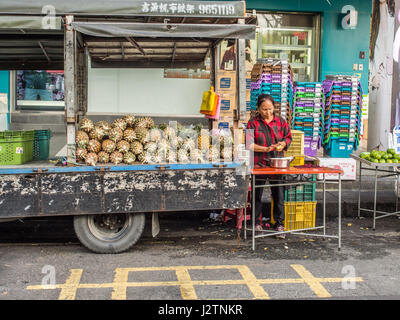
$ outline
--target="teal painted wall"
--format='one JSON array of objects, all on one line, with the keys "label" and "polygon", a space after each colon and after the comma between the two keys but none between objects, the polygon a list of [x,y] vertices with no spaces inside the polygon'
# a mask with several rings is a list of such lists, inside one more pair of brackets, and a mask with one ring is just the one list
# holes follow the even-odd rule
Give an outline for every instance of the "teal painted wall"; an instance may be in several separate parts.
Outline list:
[{"label": "teal painted wall", "polygon": [[[8,99],[8,110],[10,110],[10,98],[9,94],[10,90],[9,71],[0,71],[0,93],[7,93]],[[7,128],[10,121],[10,116],[8,113],[7,118]]]},{"label": "teal painted wall", "polygon": [[[320,81],[324,80],[326,74],[337,74],[341,73],[346,74],[361,73],[361,83],[365,94],[368,92],[369,43],[370,35],[370,27],[372,8],[372,0],[329,0],[330,4],[325,0],[284,0],[280,1],[272,0],[247,0],[246,5],[248,9],[296,12],[317,12],[322,14],[322,45],[320,53]],[[340,22],[342,17],[341,10],[344,5],[353,5],[358,12],[358,26],[354,29],[342,29]],[[363,71],[353,71],[353,64],[363,64]],[[364,60],[359,58],[360,51],[365,51],[365,56]]]}]

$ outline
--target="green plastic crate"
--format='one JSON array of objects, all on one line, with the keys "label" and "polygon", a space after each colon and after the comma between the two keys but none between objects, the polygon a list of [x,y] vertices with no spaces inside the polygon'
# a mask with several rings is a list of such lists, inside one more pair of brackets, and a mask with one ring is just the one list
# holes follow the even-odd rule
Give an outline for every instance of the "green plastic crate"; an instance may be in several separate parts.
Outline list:
[{"label": "green plastic crate", "polygon": [[33,160],[48,160],[49,156],[50,141],[51,135],[51,131],[49,130],[35,130],[34,138],[33,155]]},{"label": "green plastic crate", "polygon": [[8,131],[0,132],[0,165],[17,165],[26,163],[33,160],[34,131]]},{"label": "green plastic crate", "polygon": [[[285,201],[288,202],[294,202],[311,201],[315,201],[315,196],[316,184],[314,183],[312,184],[307,184],[294,186],[290,186],[285,189]],[[312,175],[311,181],[316,181],[316,175]]]}]

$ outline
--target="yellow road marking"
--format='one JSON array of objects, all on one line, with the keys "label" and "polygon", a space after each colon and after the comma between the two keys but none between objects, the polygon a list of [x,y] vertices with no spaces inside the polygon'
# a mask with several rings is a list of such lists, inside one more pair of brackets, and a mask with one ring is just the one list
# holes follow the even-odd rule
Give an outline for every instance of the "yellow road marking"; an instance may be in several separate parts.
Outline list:
[{"label": "yellow road marking", "polygon": [[70,276],[66,281],[64,285],[61,290],[59,297],[59,300],[75,300],[76,292],[79,286],[79,285],[83,270],[81,269],[73,269],[69,271],[71,272]]},{"label": "yellow road marking", "polygon": [[[183,299],[198,299],[194,286],[215,285],[247,285],[255,299],[268,299],[270,298],[261,285],[262,284],[297,284],[306,283],[318,297],[331,297],[328,291],[322,286],[321,282],[332,283],[342,282],[343,278],[319,278],[315,277],[301,265],[290,265],[300,276],[300,278],[272,279],[257,279],[248,266],[244,265],[225,265],[223,266],[190,266],[127,268],[116,268],[114,280],[112,283],[80,283],[82,273],[82,269],[70,269],[70,275],[64,284],[52,285],[33,285],[26,288],[28,290],[40,290],[61,289],[59,300],[74,300],[75,298],[77,289],[90,289],[113,288],[111,298],[118,300],[126,300],[126,289],[129,287],[145,287],[176,286],[180,287],[181,293]],[[241,275],[243,279],[231,280],[191,280],[189,270],[217,270],[230,269],[237,270]],[[173,281],[135,282],[128,282],[128,276],[130,272],[142,272],[145,271],[175,271],[177,280]],[[357,282],[364,281],[360,276],[346,280],[351,280]]]},{"label": "yellow road marking", "polygon": [[177,267],[176,269],[176,273],[180,287],[181,293],[183,299],[188,299],[192,300],[197,299],[197,296],[187,268],[185,267]]},{"label": "yellow road marking", "polygon": [[256,299],[269,299],[269,298],[268,294],[267,294],[259,283],[257,279],[247,266],[239,266],[239,271],[246,282],[249,288],[253,294]]},{"label": "yellow road marking", "polygon": [[129,271],[123,268],[117,268],[115,271],[115,275],[113,285],[113,291],[111,297],[114,300],[126,300],[126,292],[128,280]]},{"label": "yellow road marking", "polygon": [[331,296],[327,290],[321,285],[321,279],[316,278],[308,271],[301,265],[291,265],[291,266],[309,286],[314,292],[318,297],[327,297],[325,298],[331,297]]}]

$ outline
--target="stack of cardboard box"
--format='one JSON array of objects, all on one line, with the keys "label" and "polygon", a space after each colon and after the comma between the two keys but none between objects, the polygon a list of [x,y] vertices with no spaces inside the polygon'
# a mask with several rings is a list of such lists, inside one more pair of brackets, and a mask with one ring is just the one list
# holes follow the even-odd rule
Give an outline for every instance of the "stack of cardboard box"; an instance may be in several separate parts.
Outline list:
[{"label": "stack of cardboard box", "polygon": [[224,128],[234,128],[234,121],[238,121],[238,128],[242,128],[247,126],[247,123],[250,118],[250,92],[251,72],[246,72],[246,118],[238,120],[238,116],[237,83],[237,76],[236,71],[228,71],[222,70],[217,73],[216,87],[215,90],[221,97],[221,102],[220,115],[219,119],[213,122],[213,129]]}]

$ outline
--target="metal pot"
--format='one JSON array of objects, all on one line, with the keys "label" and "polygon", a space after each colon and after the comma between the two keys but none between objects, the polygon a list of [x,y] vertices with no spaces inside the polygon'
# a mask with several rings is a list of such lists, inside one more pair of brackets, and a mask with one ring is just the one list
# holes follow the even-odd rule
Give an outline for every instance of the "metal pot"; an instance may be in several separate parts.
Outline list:
[{"label": "metal pot", "polygon": [[294,157],[284,157],[282,158],[272,158],[268,159],[269,162],[271,167],[276,168],[285,168],[289,167],[291,162],[293,161]]}]

